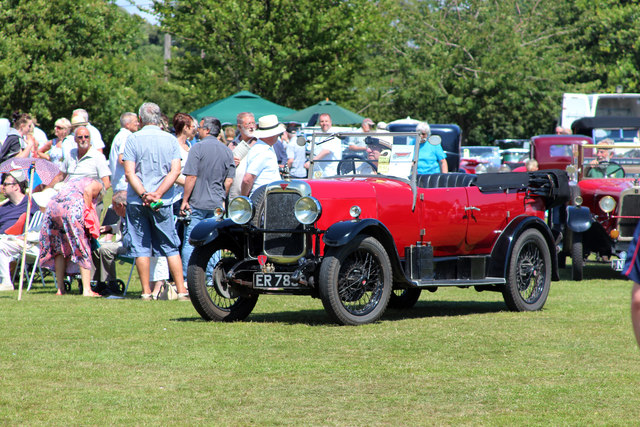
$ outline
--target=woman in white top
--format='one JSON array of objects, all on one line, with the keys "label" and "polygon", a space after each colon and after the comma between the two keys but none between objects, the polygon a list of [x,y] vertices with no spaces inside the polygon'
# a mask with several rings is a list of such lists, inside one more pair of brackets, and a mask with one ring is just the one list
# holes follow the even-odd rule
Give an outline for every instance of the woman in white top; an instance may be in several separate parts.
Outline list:
[{"label": "woman in white top", "polygon": [[51,161],[60,168],[64,162],[64,151],[62,145],[64,139],[70,134],[71,128],[71,124],[69,120],[65,118],[59,118],[54,124],[55,127],[54,132],[57,138],[50,140],[40,148],[39,148],[37,153],[38,157]]}]

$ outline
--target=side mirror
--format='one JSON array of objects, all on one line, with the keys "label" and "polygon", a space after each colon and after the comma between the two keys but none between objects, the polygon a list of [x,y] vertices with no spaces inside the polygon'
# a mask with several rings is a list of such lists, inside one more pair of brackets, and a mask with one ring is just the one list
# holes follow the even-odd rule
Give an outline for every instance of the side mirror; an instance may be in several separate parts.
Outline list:
[{"label": "side mirror", "polygon": [[437,146],[437,145],[441,145],[442,141],[441,137],[438,135],[432,135],[428,138],[428,142],[432,145]]},{"label": "side mirror", "polygon": [[305,135],[299,135],[296,139],[296,141],[297,145],[302,146],[306,146],[306,138],[303,136]]}]

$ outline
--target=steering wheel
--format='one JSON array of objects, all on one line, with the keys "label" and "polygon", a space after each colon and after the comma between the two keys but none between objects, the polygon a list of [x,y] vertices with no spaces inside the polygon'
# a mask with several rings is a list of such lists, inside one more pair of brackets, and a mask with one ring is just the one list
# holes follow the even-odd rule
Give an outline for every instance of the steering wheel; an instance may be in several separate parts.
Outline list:
[{"label": "steering wheel", "polygon": [[605,161],[598,164],[590,168],[587,173],[587,177],[594,178],[625,178],[625,171],[622,166],[615,162],[611,161]]},{"label": "steering wheel", "polygon": [[337,172],[338,175],[347,175],[356,174],[357,170],[356,162],[359,163],[366,163],[371,167],[373,171],[377,173],[377,166],[372,162],[368,160],[360,158],[350,158],[342,160],[338,163]]}]

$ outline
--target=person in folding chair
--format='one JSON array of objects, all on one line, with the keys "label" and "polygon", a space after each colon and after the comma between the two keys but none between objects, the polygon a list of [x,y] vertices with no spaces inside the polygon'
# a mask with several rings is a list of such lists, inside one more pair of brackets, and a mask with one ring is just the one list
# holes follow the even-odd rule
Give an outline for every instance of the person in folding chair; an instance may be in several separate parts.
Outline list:
[{"label": "person in folding chair", "polygon": [[[35,193],[33,197],[34,204],[32,209],[36,210],[40,207],[40,212],[33,212],[30,219],[27,235],[26,247],[23,233],[25,224],[23,220],[19,220],[13,225],[5,230],[4,234],[0,234],[0,291],[13,291],[15,288],[13,283],[10,265],[12,261],[19,262],[21,253],[25,249],[31,252],[39,253],[39,251],[31,251],[38,245],[39,239],[39,230],[41,226],[43,214],[47,204],[51,197],[51,192],[55,193],[55,190],[50,189],[43,192]],[[26,220],[26,211],[21,218]],[[32,278],[28,281],[31,283]]]}]

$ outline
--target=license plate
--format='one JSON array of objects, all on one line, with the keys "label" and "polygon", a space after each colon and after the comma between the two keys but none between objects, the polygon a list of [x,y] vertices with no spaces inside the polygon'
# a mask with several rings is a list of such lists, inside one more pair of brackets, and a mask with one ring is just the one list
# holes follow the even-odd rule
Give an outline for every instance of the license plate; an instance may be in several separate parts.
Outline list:
[{"label": "license plate", "polygon": [[295,289],[303,287],[296,283],[291,281],[291,273],[254,273],[254,288],[269,289]]}]

